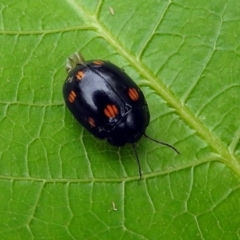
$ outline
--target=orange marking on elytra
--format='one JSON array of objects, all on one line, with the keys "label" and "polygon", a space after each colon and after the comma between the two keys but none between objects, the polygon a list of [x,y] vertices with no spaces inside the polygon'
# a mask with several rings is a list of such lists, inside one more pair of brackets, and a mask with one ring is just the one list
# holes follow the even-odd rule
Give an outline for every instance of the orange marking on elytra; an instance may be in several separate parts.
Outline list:
[{"label": "orange marking on elytra", "polygon": [[97,65],[101,65],[99,66],[103,65],[103,61],[98,60],[94,60],[93,63]]},{"label": "orange marking on elytra", "polygon": [[72,90],[69,94],[68,98],[69,102],[72,102],[70,103],[74,102],[74,101],[76,97],[76,93],[73,91]]},{"label": "orange marking on elytra", "polygon": [[88,120],[89,125],[92,127],[96,127],[95,120],[93,118],[89,117]]},{"label": "orange marking on elytra", "polygon": [[129,88],[128,93],[129,96],[133,101],[137,101],[139,99],[139,95],[137,90],[134,88]]},{"label": "orange marking on elytra", "polygon": [[108,104],[104,109],[104,113],[108,118],[112,118],[116,117],[117,113],[118,115],[118,110],[116,106],[117,105],[110,105]]},{"label": "orange marking on elytra", "polygon": [[76,75],[76,77],[78,80],[82,80],[83,76],[84,78],[84,73],[82,71],[78,71]]}]

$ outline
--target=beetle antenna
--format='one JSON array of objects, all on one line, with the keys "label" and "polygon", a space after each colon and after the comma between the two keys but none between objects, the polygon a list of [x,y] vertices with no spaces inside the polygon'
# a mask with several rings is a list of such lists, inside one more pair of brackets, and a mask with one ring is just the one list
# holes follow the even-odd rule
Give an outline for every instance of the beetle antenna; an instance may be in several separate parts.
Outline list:
[{"label": "beetle antenna", "polygon": [[143,179],[142,178],[142,171],[140,163],[136,149],[135,143],[132,143],[132,145],[136,158],[136,159],[138,166],[139,173],[140,179],[139,180]]},{"label": "beetle antenna", "polygon": [[173,149],[173,150],[179,154],[180,154],[180,153],[176,148],[171,145],[164,142],[159,141],[150,137],[148,135],[147,136],[145,132],[144,135],[144,136],[149,139],[155,142],[166,146]]}]

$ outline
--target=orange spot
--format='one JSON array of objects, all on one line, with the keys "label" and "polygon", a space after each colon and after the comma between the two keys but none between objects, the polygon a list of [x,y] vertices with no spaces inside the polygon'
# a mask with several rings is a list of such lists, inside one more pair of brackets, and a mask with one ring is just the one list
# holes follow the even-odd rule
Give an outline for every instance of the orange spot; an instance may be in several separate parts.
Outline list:
[{"label": "orange spot", "polygon": [[82,71],[78,71],[76,75],[76,77],[78,80],[82,80],[83,76],[84,78],[84,73]]},{"label": "orange spot", "polygon": [[139,95],[137,90],[134,88],[129,88],[128,93],[129,96],[133,101],[137,101],[139,99]]},{"label": "orange spot", "polygon": [[70,103],[74,102],[74,101],[76,97],[76,93],[73,91],[72,90],[69,94],[68,98],[69,102],[72,102]]},{"label": "orange spot", "polygon": [[93,118],[89,117],[88,120],[89,125],[92,127],[96,127],[95,120]]},{"label": "orange spot", "polygon": [[103,62],[104,61],[96,60],[92,62],[97,65],[101,65],[100,66],[104,64]]},{"label": "orange spot", "polygon": [[109,118],[113,118],[118,114],[118,110],[116,106],[117,105],[107,105],[104,109],[104,114]]}]

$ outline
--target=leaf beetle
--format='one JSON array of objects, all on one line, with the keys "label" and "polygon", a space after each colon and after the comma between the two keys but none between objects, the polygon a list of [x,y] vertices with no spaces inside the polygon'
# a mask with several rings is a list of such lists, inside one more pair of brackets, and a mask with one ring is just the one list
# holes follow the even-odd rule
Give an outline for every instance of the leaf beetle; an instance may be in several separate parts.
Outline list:
[{"label": "leaf beetle", "polygon": [[159,141],[148,136],[145,132],[150,120],[150,115],[147,103],[141,90],[133,80],[120,68],[108,61],[98,60],[84,61],[83,57],[78,52],[68,58],[66,67],[68,75],[63,85],[63,97],[68,108],[78,122],[94,136],[101,139],[106,139],[111,145],[118,146],[122,146],[128,143],[132,144],[133,149],[136,157],[140,179],[142,179],[142,172],[141,167],[136,149],[135,143],[143,136],[155,142],[169,147],[178,153],[177,149],[169,144]]}]

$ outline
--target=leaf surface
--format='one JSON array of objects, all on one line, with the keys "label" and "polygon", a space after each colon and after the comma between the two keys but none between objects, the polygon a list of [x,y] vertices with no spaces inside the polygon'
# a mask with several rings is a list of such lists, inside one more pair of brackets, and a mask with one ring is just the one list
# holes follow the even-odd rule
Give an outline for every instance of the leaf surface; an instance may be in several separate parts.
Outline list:
[{"label": "leaf surface", "polygon": [[[0,74],[1,78],[0,99],[0,239],[179,239],[238,239],[240,231],[240,180],[240,116],[240,59],[239,48],[240,26],[240,3],[234,0],[202,1],[159,1],[155,0],[141,1],[95,1],[81,0],[23,1],[3,0],[0,5],[1,14],[0,25]],[[105,141],[96,139],[76,122],[64,105],[61,90],[66,76],[65,67],[66,57],[79,50],[85,58],[109,60],[124,69],[144,91],[151,113],[151,122],[146,134],[173,145],[182,153],[178,156],[174,151],[143,138],[136,144],[145,180],[139,181],[138,171],[131,145],[116,149]]]}]

